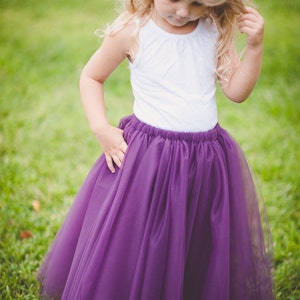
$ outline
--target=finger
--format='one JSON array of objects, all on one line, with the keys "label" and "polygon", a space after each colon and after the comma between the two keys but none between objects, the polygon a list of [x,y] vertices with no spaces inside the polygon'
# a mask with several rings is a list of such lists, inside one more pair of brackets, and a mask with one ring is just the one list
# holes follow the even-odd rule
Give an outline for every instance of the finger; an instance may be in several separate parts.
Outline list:
[{"label": "finger", "polygon": [[121,142],[120,147],[123,153],[125,153],[128,147],[127,143],[124,141],[122,141],[122,144]]},{"label": "finger", "polygon": [[124,159],[125,153],[123,152],[119,152],[117,155],[120,162],[122,163]]},{"label": "finger", "polygon": [[123,160],[124,155],[121,151],[118,155],[113,155],[113,156],[112,158],[114,163],[120,168]]},{"label": "finger", "polygon": [[238,27],[239,25],[239,29],[246,28],[248,28],[253,29],[258,31],[256,32],[258,32],[262,31],[264,26],[262,21],[255,19],[247,18],[240,21],[239,22]]},{"label": "finger", "polygon": [[257,33],[262,32],[263,30],[263,24],[262,24],[248,20],[246,20],[239,23],[239,30],[244,29],[251,29],[255,31],[257,31]]},{"label": "finger", "polygon": [[245,27],[250,28],[255,28],[257,27],[256,23],[255,23],[251,21],[245,20],[241,22],[240,21],[239,28],[241,28]]},{"label": "finger", "polygon": [[118,128],[116,128],[122,136],[123,134],[124,131],[122,129]]},{"label": "finger", "polygon": [[242,15],[238,18],[239,23],[240,22],[244,20],[251,20],[256,23],[260,23],[263,22],[263,19],[261,15],[255,10],[252,11],[247,13],[246,13]]},{"label": "finger", "polygon": [[238,20],[239,23],[247,22],[258,23],[259,21],[259,19],[253,16],[247,15],[245,15],[241,17]]},{"label": "finger", "polygon": [[252,38],[252,36],[254,36],[256,32],[253,28],[247,27],[243,27],[239,28],[239,30],[241,34],[245,34],[249,37]]},{"label": "finger", "polygon": [[243,24],[239,26],[239,31],[242,33],[246,33],[247,35],[251,34],[249,35],[254,35],[260,33],[260,29],[255,26],[256,25],[250,24]]},{"label": "finger", "polygon": [[254,8],[250,6],[246,6],[246,10],[249,14],[253,14],[253,15],[261,17],[259,16],[261,16],[258,11]]},{"label": "finger", "polygon": [[107,154],[105,154],[106,162],[109,169],[112,173],[115,173],[115,168],[113,164],[113,161],[111,156]]},{"label": "finger", "polygon": [[243,15],[238,18],[238,22],[241,23],[247,21],[249,21],[255,23],[263,23],[263,19],[262,18],[252,14],[245,14]]},{"label": "finger", "polygon": [[263,20],[252,18],[243,18],[245,19],[241,20],[238,22],[239,26],[243,25],[247,25],[253,27],[257,27],[258,29],[263,28],[264,24]]}]

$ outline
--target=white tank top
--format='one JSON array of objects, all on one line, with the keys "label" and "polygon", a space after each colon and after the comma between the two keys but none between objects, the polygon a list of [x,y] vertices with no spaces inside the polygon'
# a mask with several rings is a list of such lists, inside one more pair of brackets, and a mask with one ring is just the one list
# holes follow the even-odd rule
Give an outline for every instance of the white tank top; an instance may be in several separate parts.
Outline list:
[{"label": "white tank top", "polygon": [[139,48],[133,63],[130,63],[131,77],[131,82],[134,98],[134,113],[138,119],[150,125],[163,129],[184,132],[206,131],[214,128],[218,121],[216,102],[216,78],[215,74],[216,64],[216,43],[218,36],[217,28],[211,20],[200,20],[194,31],[187,34],[174,34],[166,32],[151,20],[139,31]]}]

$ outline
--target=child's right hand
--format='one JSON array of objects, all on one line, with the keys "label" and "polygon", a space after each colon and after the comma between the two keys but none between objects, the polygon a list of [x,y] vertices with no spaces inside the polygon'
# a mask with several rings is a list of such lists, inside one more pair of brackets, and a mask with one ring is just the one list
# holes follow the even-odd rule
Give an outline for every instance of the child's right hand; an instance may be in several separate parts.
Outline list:
[{"label": "child's right hand", "polygon": [[115,173],[115,168],[114,164],[120,168],[122,163],[128,146],[123,137],[123,130],[113,126],[109,125],[101,128],[101,132],[96,134],[96,136],[100,144],[106,159],[107,166],[112,173]]}]

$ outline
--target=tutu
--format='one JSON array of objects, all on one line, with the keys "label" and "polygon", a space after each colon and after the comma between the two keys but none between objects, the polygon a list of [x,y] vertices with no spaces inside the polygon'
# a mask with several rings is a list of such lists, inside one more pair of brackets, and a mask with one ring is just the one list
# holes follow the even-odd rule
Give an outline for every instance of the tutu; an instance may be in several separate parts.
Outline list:
[{"label": "tutu", "polygon": [[273,299],[270,266],[270,253],[267,246],[269,236],[263,236],[269,231],[262,225],[255,185],[244,157],[238,146],[225,130],[218,125],[208,132],[192,133],[174,132],[155,128],[141,122],[134,116],[121,119],[120,126],[124,131],[124,138],[129,143],[122,167],[113,174],[108,170],[104,156],[97,160],[80,190],[39,271],[38,277],[41,284],[41,295],[43,299],[94,300],[242,300],[264,300]]}]

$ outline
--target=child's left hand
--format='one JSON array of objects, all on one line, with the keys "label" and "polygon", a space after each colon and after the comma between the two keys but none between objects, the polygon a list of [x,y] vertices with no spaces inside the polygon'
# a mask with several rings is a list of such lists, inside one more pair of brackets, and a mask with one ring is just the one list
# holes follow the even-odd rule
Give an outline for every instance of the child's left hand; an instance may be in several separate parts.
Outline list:
[{"label": "child's left hand", "polygon": [[241,33],[245,33],[247,36],[247,45],[248,49],[255,48],[262,46],[263,42],[264,25],[264,21],[262,17],[254,8],[250,7],[246,7],[246,9],[247,13],[243,14],[242,16],[238,18],[239,30]]}]

